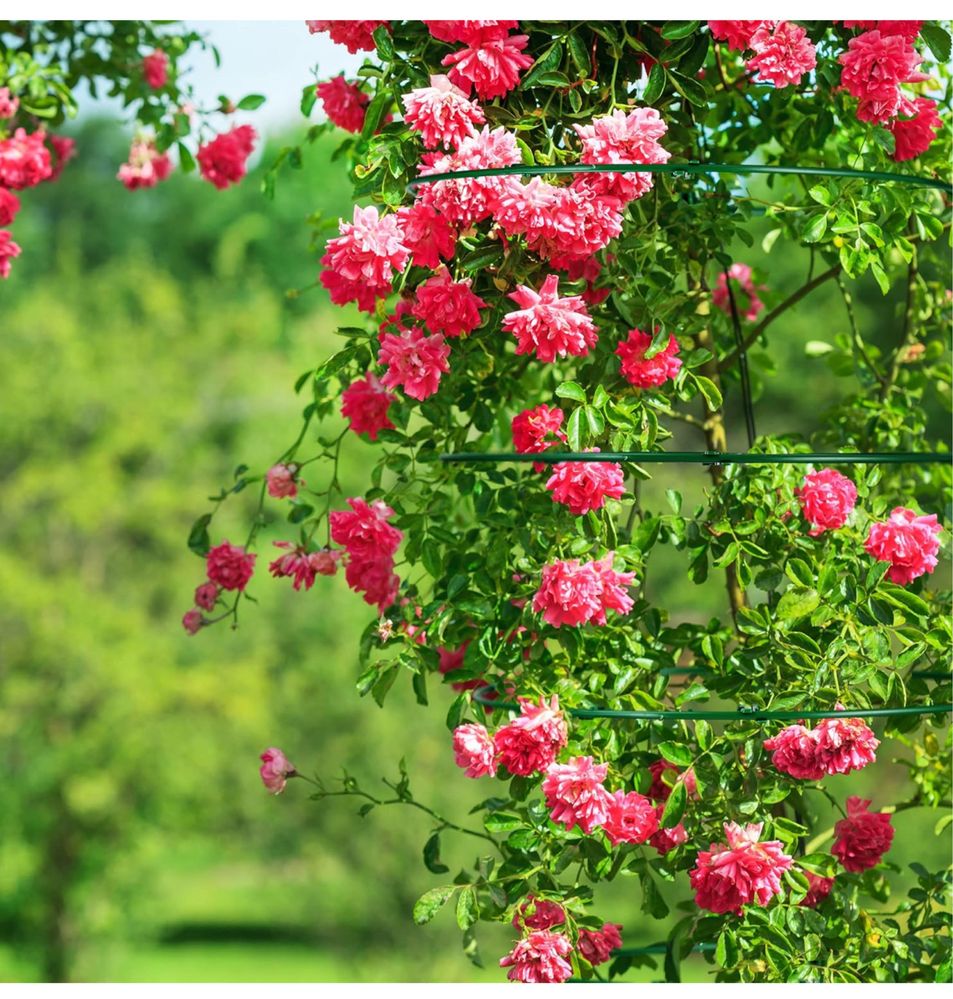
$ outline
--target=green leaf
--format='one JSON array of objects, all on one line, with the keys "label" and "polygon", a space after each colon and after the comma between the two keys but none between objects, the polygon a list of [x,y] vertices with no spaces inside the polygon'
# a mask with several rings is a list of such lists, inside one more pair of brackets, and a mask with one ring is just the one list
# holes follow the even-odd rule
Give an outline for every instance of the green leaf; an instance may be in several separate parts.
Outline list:
[{"label": "green leaf", "polygon": [[785,566],[785,574],[795,583],[809,588],[814,582],[814,575],[807,563],[800,559],[794,558],[789,558]]},{"label": "green leaf", "polygon": [[377,53],[381,60],[385,62],[390,62],[394,59],[396,54],[392,38],[387,26],[382,25],[375,29],[372,35]]},{"label": "green leaf", "polygon": [[458,897],[455,912],[457,924],[461,930],[466,930],[477,921],[477,902],[475,890],[472,886],[467,886],[460,893]]},{"label": "green leaf", "polygon": [[808,191],[809,196],[815,201],[826,207],[830,207],[832,201],[830,191],[824,185],[816,185]]},{"label": "green leaf", "polygon": [[692,104],[698,106],[708,106],[708,91],[698,80],[684,76],[672,70],[670,77],[677,91]]},{"label": "green leaf", "polygon": [[698,375],[692,375],[698,388],[698,389],[705,399],[709,411],[714,412],[721,408],[723,402],[723,398],[721,392],[716,384],[710,379],[704,376]]},{"label": "green leaf", "polygon": [[192,154],[185,144],[180,141],[175,144],[178,151],[180,168],[186,174],[192,172],[196,169],[196,164]]},{"label": "green leaf", "polygon": [[581,451],[583,446],[582,437],[582,423],[584,407],[577,407],[571,414],[567,423],[567,435],[570,446],[573,451]]},{"label": "green leaf", "polygon": [[556,389],[555,394],[557,397],[571,399],[585,404],[587,398],[586,393],[578,383],[574,381],[562,382]]},{"label": "green leaf", "polygon": [[422,925],[432,920],[435,915],[447,902],[458,888],[454,884],[431,889],[419,898],[413,907],[413,919],[416,924]]},{"label": "green leaf", "polygon": [[671,40],[684,38],[698,30],[701,24],[701,21],[668,21],[663,27],[661,33],[663,38]]},{"label": "green leaf", "polygon": [[586,78],[590,75],[591,69],[589,54],[583,41],[579,33],[574,31],[569,33],[567,40],[569,46],[570,56],[579,73],[581,78]]},{"label": "green leaf", "polygon": [[700,747],[703,751],[707,751],[711,747],[712,737],[712,729],[709,723],[702,719],[694,721],[694,727],[696,739]]},{"label": "green leaf", "polygon": [[510,831],[521,828],[527,823],[518,815],[512,813],[500,812],[494,812],[485,816],[484,821],[484,825],[487,831],[492,833]]},{"label": "green leaf", "polygon": [[690,749],[683,744],[667,741],[659,744],[658,748],[663,757],[670,762],[683,767],[688,767],[693,763],[694,756]]},{"label": "green leaf", "polygon": [[317,98],[317,92],[314,84],[309,84],[303,88],[300,103],[300,109],[303,116],[308,117],[316,102]]},{"label": "green leaf", "polygon": [[652,67],[649,73],[645,90],[643,94],[642,101],[647,105],[651,105],[655,103],[664,91],[666,80],[666,73],[660,62],[656,62]]},{"label": "green leaf", "polygon": [[776,609],[776,617],[782,621],[795,621],[804,617],[813,612],[820,604],[819,594],[813,588],[805,589],[792,587],[785,592],[780,599]]},{"label": "green leaf", "polygon": [[237,105],[238,110],[249,111],[256,110],[264,104],[266,100],[265,96],[260,94],[251,94],[242,98]]},{"label": "green leaf", "polygon": [[821,240],[827,230],[828,221],[826,213],[821,213],[808,220],[802,228],[800,235],[803,241],[809,243],[815,243]]},{"label": "green leaf", "polygon": [[715,953],[715,960],[717,964],[724,968],[730,968],[737,964],[738,958],[738,948],[736,936],[732,930],[725,928],[719,935],[716,946]]},{"label": "green leaf", "polygon": [[945,29],[934,21],[927,21],[922,25],[920,33],[937,60],[941,62],[947,62],[951,56],[951,36]]},{"label": "green leaf", "polygon": [[298,524],[305,520],[312,514],[314,509],[311,505],[304,503],[294,505],[288,515],[288,522]]},{"label": "green leaf", "polygon": [[379,707],[383,707],[384,701],[387,694],[395,682],[399,667],[395,664],[383,671],[371,690],[373,698]]},{"label": "green leaf", "polygon": [[212,517],[212,513],[206,513],[199,517],[193,524],[189,534],[187,543],[190,550],[200,555],[205,555],[209,552],[210,542],[207,528],[211,521]]},{"label": "green leaf", "polygon": [[524,90],[529,89],[537,85],[541,77],[546,73],[557,69],[562,62],[563,52],[561,44],[557,42],[544,52],[537,60],[522,79],[519,89]]},{"label": "green leaf", "polygon": [[450,869],[440,861],[440,836],[438,832],[434,832],[427,841],[423,849],[423,860],[425,865],[428,870],[436,874],[446,873]]},{"label": "green leaf", "polygon": [[392,97],[388,89],[381,89],[375,95],[367,107],[365,118],[361,133],[362,138],[367,139],[376,133],[385,113],[390,107],[392,103]]},{"label": "green leaf", "polygon": [[928,617],[930,612],[929,606],[925,601],[915,594],[898,586],[890,585],[882,585],[878,595],[914,616],[920,618]]},{"label": "green leaf", "polygon": [[687,802],[687,794],[684,781],[677,781],[673,788],[660,818],[660,828],[667,829],[676,826],[683,816]]}]

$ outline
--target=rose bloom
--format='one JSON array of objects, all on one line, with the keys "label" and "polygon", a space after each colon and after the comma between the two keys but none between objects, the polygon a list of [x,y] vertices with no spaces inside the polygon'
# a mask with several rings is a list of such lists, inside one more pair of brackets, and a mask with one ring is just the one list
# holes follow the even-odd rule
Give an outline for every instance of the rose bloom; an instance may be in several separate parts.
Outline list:
[{"label": "rose bloom", "polygon": [[413,205],[400,208],[397,213],[402,242],[411,254],[411,260],[414,265],[434,270],[439,266],[441,260],[451,260],[455,254],[456,232],[452,225],[431,205],[418,201]]},{"label": "rose bloom", "polygon": [[[664,856],[677,847],[687,842],[689,836],[681,822],[670,828],[660,828],[649,838],[648,842],[659,854]],[[664,809],[664,804],[659,804],[656,808],[656,814],[659,822]]]},{"label": "rose bloom", "polygon": [[376,557],[358,556],[351,555],[344,576],[351,589],[362,594],[364,601],[372,606],[376,605],[380,615],[396,601],[399,591],[400,579],[393,570],[394,561],[391,556]]},{"label": "rose bloom", "polygon": [[810,536],[816,536],[829,529],[833,530],[843,527],[847,522],[855,506],[857,499],[857,489],[852,481],[834,469],[825,469],[806,474],[801,486],[795,492],[805,517],[811,524]]},{"label": "rose bloom", "polygon": [[376,441],[379,432],[384,429],[393,429],[394,425],[388,417],[388,410],[395,397],[384,388],[380,380],[373,373],[368,372],[365,378],[352,382],[342,394],[342,414],[349,422],[350,429],[356,433],[367,433],[370,441]]},{"label": "rose bloom", "polygon": [[378,362],[387,369],[380,382],[390,388],[402,387],[405,395],[422,401],[437,392],[442,374],[450,370],[449,361],[450,347],[443,335],[436,333],[428,337],[418,329],[413,329],[402,335],[385,334],[381,341]]},{"label": "rose bloom", "polygon": [[411,129],[419,133],[426,148],[434,149],[443,146],[457,148],[464,138],[474,134],[474,125],[483,125],[486,119],[479,105],[469,100],[463,90],[459,89],[444,75],[432,75],[429,87],[412,90],[401,98],[405,109],[404,119]]},{"label": "rose bloom", "polygon": [[365,559],[393,555],[403,539],[402,532],[388,523],[388,519],[394,515],[394,511],[379,499],[368,505],[366,500],[359,498],[348,498],[351,511],[331,511],[329,518],[332,539],[347,549],[349,555]]},{"label": "rose bloom", "polygon": [[656,808],[648,798],[634,791],[626,793],[620,789],[611,794],[608,806],[608,815],[603,825],[604,831],[613,844],[628,843],[640,844],[646,842],[658,829],[658,816]]},{"label": "rose bloom", "polygon": [[168,78],[168,68],[169,60],[167,54],[161,50],[157,50],[143,58],[143,75],[148,85],[154,89],[160,89],[165,86]]},{"label": "rose bloom", "polygon": [[52,171],[51,155],[45,144],[45,135],[41,130],[28,135],[23,128],[19,128],[9,137],[0,142],[0,186],[17,190],[32,187],[50,178]]},{"label": "rose bloom", "polygon": [[196,156],[202,176],[220,190],[240,181],[246,174],[246,162],[254,148],[257,134],[253,126],[246,125],[233,128],[229,132],[220,134],[208,143],[200,146]]},{"label": "rose bloom", "polygon": [[810,885],[810,889],[801,901],[800,905],[806,907],[815,907],[829,895],[833,887],[835,879],[832,877],[824,877],[816,875],[808,871],[802,871]]},{"label": "rose bloom", "polygon": [[182,621],[183,626],[186,632],[191,635],[195,635],[205,623],[202,615],[200,611],[196,609],[191,609],[183,616]]},{"label": "rose bloom", "polygon": [[565,922],[565,913],[561,905],[555,902],[536,898],[531,894],[517,905],[511,924],[518,929],[528,928],[534,930],[545,930]]},{"label": "rose bloom", "polygon": [[263,783],[270,792],[276,795],[282,792],[286,785],[286,779],[296,775],[297,771],[293,764],[288,760],[280,749],[273,747],[263,752],[260,757],[262,764],[259,771]]},{"label": "rose bloom", "polygon": [[172,164],[168,155],[159,152],[152,138],[134,139],[131,145],[128,161],[120,166],[117,177],[129,191],[153,187],[158,183],[168,178],[172,170]]},{"label": "rose bloom", "polygon": [[[461,230],[492,215],[496,209],[500,195],[506,189],[509,178],[485,177],[460,180],[427,182],[417,194],[417,201],[428,204]],[[491,129],[487,125],[481,130],[463,139],[456,151],[448,154],[428,153],[421,158],[420,176],[430,176],[448,172],[472,169],[500,168],[521,163],[522,155],[514,134],[503,128]]]},{"label": "rose bloom", "polygon": [[19,98],[11,95],[9,87],[0,87],[0,119],[7,120],[15,116],[19,106]]},{"label": "rose bloom", "polygon": [[679,352],[679,345],[674,335],[670,335],[669,341],[666,347],[649,360],[645,359],[645,354],[652,341],[652,336],[638,329],[633,329],[626,340],[619,343],[615,352],[621,358],[621,372],[624,378],[632,384],[641,388],[658,387],[677,375],[682,365],[681,360],[676,356]]},{"label": "rose bloom", "polygon": [[267,493],[274,498],[296,497],[298,490],[298,486],[306,484],[297,480],[298,466],[293,464],[288,465],[279,463],[271,467],[267,473]]},{"label": "rose bloom", "polygon": [[935,139],[938,132],[942,127],[942,121],[938,115],[936,102],[930,98],[920,97],[914,99],[912,108],[905,109],[904,114],[909,116],[895,118],[886,127],[894,135],[895,147],[892,158],[898,162],[914,159],[926,151]]},{"label": "rose bloom", "polygon": [[751,38],[763,22],[757,20],[711,21],[707,22],[713,37],[718,40],[726,41],[729,48],[737,49],[742,51],[749,48]]},{"label": "rose bloom", "polygon": [[15,218],[21,207],[19,198],[16,195],[4,188],[0,187],[0,227],[5,227],[10,225],[14,222]]},{"label": "rose bloom", "polygon": [[508,980],[529,983],[562,983],[572,975],[572,966],[566,959],[572,951],[572,944],[565,935],[546,930],[537,930],[520,940],[514,947],[499,963],[501,967],[509,967]]},{"label": "rose bloom", "polygon": [[316,85],[316,95],[322,102],[325,113],[330,121],[339,128],[352,133],[358,134],[362,131],[365,119],[367,105],[371,98],[355,84],[348,82],[341,74]]},{"label": "rose bloom", "polygon": [[870,800],[851,795],[846,802],[847,817],[834,824],[835,840],[831,852],[848,872],[857,873],[877,866],[885,853],[889,851],[894,834],[890,815],[881,812],[873,813],[869,811]]},{"label": "rose bloom", "polygon": [[452,337],[468,334],[478,327],[482,320],[480,310],[488,304],[471,290],[472,279],[468,278],[461,281],[453,281],[446,267],[441,267],[438,272],[416,288],[416,300],[411,314],[424,323],[430,331]]},{"label": "rose bloom", "polygon": [[480,99],[487,100],[503,96],[518,85],[520,70],[527,68],[533,64],[534,58],[522,52],[528,43],[528,35],[512,35],[501,37],[494,31],[480,33],[470,39],[466,47],[444,57],[441,65],[454,67],[449,72],[449,80],[469,91],[471,83]]},{"label": "rose bloom", "polygon": [[335,570],[334,555],[340,557],[340,553],[309,553],[305,547],[296,545],[291,542],[274,542],[275,547],[285,550],[286,554],[280,556],[269,564],[269,571],[275,578],[292,577],[294,590],[300,590],[303,586],[306,591],[311,588],[319,571],[319,566],[327,567],[329,554],[331,558],[330,564],[331,572],[326,571],[322,574],[332,574]]},{"label": "rose bloom", "polygon": [[754,902],[763,907],[781,890],[780,875],[791,867],[793,859],[782,852],[782,844],[778,841],[758,842],[763,823],[749,824],[743,828],[732,822],[724,824],[727,844],[711,844],[709,851],[700,851],[694,868],[690,873],[690,881],[695,893],[695,901],[700,907],[716,913],[732,912],[740,915],[742,906]]},{"label": "rose bloom", "polygon": [[560,201],[560,189],[549,184],[539,177],[533,177],[525,182],[517,177],[508,177],[503,179],[493,214],[494,220],[508,236],[526,235],[528,242],[555,236],[554,213]]},{"label": "rose bloom", "polygon": [[538,292],[527,286],[520,286],[507,296],[521,306],[520,310],[507,313],[502,320],[502,328],[517,337],[516,354],[535,353],[539,361],[548,362],[568,355],[585,356],[598,340],[597,331],[588,313],[585,302],[578,296],[558,297],[558,275],[549,274]]},{"label": "rose bloom", "polygon": [[731,318],[731,299],[728,288],[728,281],[732,279],[735,283],[732,290],[739,317],[751,322],[756,319],[765,306],[756,293],[765,286],[754,286],[751,267],[743,263],[737,262],[731,265],[727,272],[722,272],[718,275],[716,287],[712,291],[712,303]]},{"label": "rose bloom", "polygon": [[927,76],[917,71],[921,58],[910,42],[901,35],[885,35],[876,29],[851,38],[846,52],[841,53],[838,60],[842,66],[841,84],[853,96],[859,99],[857,117],[864,122],[885,122],[904,110],[910,103],[901,95],[900,84],[927,80]]},{"label": "rose bloom", "polygon": [[609,764],[594,764],[592,757],[577,757],[564,764],[553,763],[547,768],[542,787],[551,820],[569,830],[578,826],[584,834],[591,834],[594,829],[605,824],[609,816],[610,796],[603,784]]},{"label": "rose bloom", "polygon": [[206,557],[208,579],[226,590],[236,590],[243,591],[253,573],[256,555],[247,553],[243,547],[231,545],[227,540],[209,550]]},{"label": "rose bloom", "polygon": [[518,28],[519,22],[515,20],[425,20],[424,22],[433,38],[452,44],[456,42],[467,42],[482,37],[504,37],[512,30]]},{"label": "rose bloom", "polygon": [[764,741],[763,746],[772,752],[772,763],[778,771],[798,779],[814,781],[820,780],[826,772],[818,760],[815,733],[802,725],[796,724],[784,728],[776,735]]},{"label": "rose bloom", "polygon": [[[862,769],[876,760],[875,751],[880,743],[865,721],[861,717],[848,718],[826,718],[814,729],[813,734],[816,745],[816,758],[818,766],[826,775],[843,774]],[[837,710],[843,710],[842,705],[837,705]]]},{"label": "rose bloom", "polygon": [[493,740],[483,725],[475,724],[468,724],[456,727],[453,734],[453,745],[456,765],[465,770],[466,777],[474,778],[494,775],[496,768],[495,762],[496,752]]},{"label": "rose bloom", "polygon": [[941,530],[936,515],[918,515],[912,510],[898,506],[891,513],[887,521],[872,523],[865,544],[865,551],[878,560],[892,563],[886,577],[896,584],[905,585],[922,575],[933,572],[937,565],[937,553],[940,547],[938,536]]},{"label": "rose bloom", "polygon": [[813,70],[816,65],[815,49],[804,28],[790,21],[764,21],[750,37],[747,47],[756,53],[747,61],[747,67],[758,73],[755,82],[771,82],[777,88],[800,84],[802,76]]},{"label": "rose bloom", "polygon": [[402,271],[410,254],[408,247],[404,245],[397,214],[380,215],[375,207],[361,208],[355,205],[352,222],[339,220],[339,236],[329,240],[326,245],[326,251],[320,262],[323,269],[318,279],[328,289],[332,303],[342,305],[355,301],[360,311],[373,312],[378,298],[383,298],[390,294],[392,273]]},{"label": "rose bloom", "polygon": [[606,611],[610,609],[626,615],[634,603],[625,591],[634,581],[635,573],[618,573],[612,567],[613,553],[609,552],[602,560],[580,564],[578,560],[560,560],[543,567],[540,587],[533,598],[533,610],[543,614],[544,621],[556,627],[563,625],[577,626],[590,622],[606,624]]},{"label": "rose bloom", "polygon": [[[541,404],[534,408],[525,410],[513,417],[511,424],[514,448],[517,453],[540,453],[547,450],[558,442],[566,443],[567,437],[561,428],[564,415],[560,408]],[[542,471],[545,465],[541,463],[535,463],[534,468],[538,471]]]},{"label": "rose bloom", "polygon": [[[667,162],[671,155],[657,141],[667,132],[667,126],[655,109],[644,107],[625,112],[618,108],[608,115],[594,119],[590,125],[573,125],[582,145],[579,162],[585,164],[658,164]],[[613,195],[625,201],[640,198],[652,188],[653,180],[651,172],[584,174],[579,176],[577,189],[588,189],[599,195]]]},{"label": "rose bloom", "polygon": [[[604,507],[606,499],[620,499],[625,490],[623,469],[618,463],[607,463],[575,461],[557,463],[545,487],[552,492],[553,501],[567,506],[573,515],[579,516]],[[597,453],[598,447],[589,450]]]},{"label": "rose bloom", "polygon": [[557,269],[568,270],[604,248],[621,233],[623,203],[618,197],[594,194],[589,186],[587,177],[577,177],[569,188],[558,188],[549,228],[538,237],[528,233],[528,245],[530,250],[547,260]]},{"label": "rose bloom", "polygon": [[20,245],[13,241],[9,230],[0,230],[0,279],[7,279],[11,272],[11,261],[19,256],[22,253]]},{"label": "rose bloom", "polygon": [[194,595],[195,602],[198,607],[208,611],[213,610],[220,592],[219,587],[215,582],[207,581],[196,588]]},{"label": "rose bloom", "polygon": [[518,699],[521,712],[520,717],[500,728],[493,737],[500,763],[512,774],[527,776],[537,772],[544,772],[555,760],[559,750],[566,745],[568,737],[566,721],[559,709],[558,697],[554,694],[549,702],[541,697],[538,705],[523,696]]},{"label": "rose bloom", "polygon": [[345,45],[350,53],[355,54],[360,51],[376,51],[376,46],[372,37],[374,31],[382,25],[390,27],[390,22],[386,20],[305,20],[311,34],[326,32],[334,43]]},{"label": "rose bloom", "polygon": [[579,953],[593,966],[603,964],[609,960],[613,951],[621,947],[622,943],[621,931],[623,927],[621,924],[604,923],[602,929],[598,931],[583,929],[579,930],[579,936],[577,945]]}]

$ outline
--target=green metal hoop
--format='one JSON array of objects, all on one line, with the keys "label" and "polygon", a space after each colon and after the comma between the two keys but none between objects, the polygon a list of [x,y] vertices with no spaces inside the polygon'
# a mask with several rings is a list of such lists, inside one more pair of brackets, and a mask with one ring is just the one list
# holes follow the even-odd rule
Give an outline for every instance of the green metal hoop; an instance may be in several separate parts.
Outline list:
[{"label": "green metal hoop", "polygon": [[[847,709],[839,711],[783,710],[759,709],[681,711],[677,710],[618,710],[599,708],[570,708],[567,713],[572,717],[583,719],[597,719],[601,718],[627,720],[656,721],[708,720],[719,721],[753,720],[758,721],[776,720],[781,721],[818,720],[837,718],[908,716],[920,716],[938,714],[953,714],[953,703],[923,706],[909,705],[883,708]],[[496,701],[486,696],[487,692],[496,692],[492,686],[488,685],[474,690],[474,700],[483,707],[492,710],[520,710],[520,704]]]},{"label": "green metal hoop", "polygon": [[564,462],[694,463],[707,465],[736,464],[930,464],[953,462],[953,454],[940,452],[829,453],[791,453],[763,454],[748,452],[665,452],[611,451],[589,452],[562,452],[549,451],[535,454],[523,454],[508,452],[459,452],[440,455],[440,461],[451,463],[497,463],[510,462],[554,464]]},{"label": "green metal hoop", "polygon": [[857,180],[898,183],[935,189],[953,195],[953,184],[930,177],[880,171],[859,171],[842,168],[797,166],[777,166],[757,164],[691,163],[669,163],[660,164],[643,164],[635,163],[621,164],[527,165],[454,171],[420,176],[409,182],[406,188],[409,193],[415,193],[420,186],[447,180],[458,180],[517,175],[521,176],[570,175],[593,173],[621,173],[644,172],[686,176],[712,174],[747,175],[781,175],[835,177]]}]

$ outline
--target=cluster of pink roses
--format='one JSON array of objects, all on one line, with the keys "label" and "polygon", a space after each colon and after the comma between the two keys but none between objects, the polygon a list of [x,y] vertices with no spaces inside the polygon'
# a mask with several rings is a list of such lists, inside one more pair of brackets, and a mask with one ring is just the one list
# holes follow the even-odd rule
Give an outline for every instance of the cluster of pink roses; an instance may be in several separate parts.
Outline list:
[{"label": "cluster of pink roses", "polygon": [[680,775],[673,765],[660,760],[650,766],[652,780],[647,797],[635,791],[618,790],[611,792],[604,786],[609,765],[596,763],[589,757],[575,757],[563,764],[556,762],[559,751],[566,746],[568,738],[566,721],[559,709],[558,698],[554,694],[548,703],[543,697],[538,704],[525,697],[519,697],[520,716],[491,735],[483,725],[471,723],[456,727],[453,736],[455,762],[471,778],[494,775],[501,766],[514,775],[544,774],[542,788],[552,821],[570,830],[577,827],[588,836],[601,827],[612,844],[650,842],[661,854],[686,841],[687,835],[681,824],[669,829],[660,829],[659,821],[672,788],[662,778],[666,770],[673,770],[690,795],[696,793],[695,777],[691,769]]},{"label": "cluster of pink roses", "polygon": [[[789,726],[764,742],[764,747],[772,752],[772,762],[778,770],[798,779],[817,781],[827,775],[844,774],[861,769],[875,761],[875,751],[879,743],[868,725],[860,718],[826,718],[812,730],[798,724]],[[837,710],[844,710],[842,705],[837,705]]]},{"label": "cluster of pink roses", "polygon": [[196,607],[186,613],[182,620],[183,626],[189,634],[194,634],[207,622],[200,611],[210,611],[214,608],[222,590],[242,592],[253,575],[256,555],[246,551],[244,547],[232,545],[226,540],[210,549],[206,556],[206,569],[207,581],[196,588],[194,596]]},{"label": "cluster of pink roses", "polygon": [[[9,278],[13,260],[21,255],[21,247],[13,239],[8,227],[12,225],[21,206],[20,199],[12,192],[33,187],[42,182],[56,180],[74,152],[75,141],[64,136],[49,135],[41,129],[29,134],[22,126],[0,141],[0,279]],[[0,87],[0,129],[3,122],[13,118],[19,110],[19,98],[11,94],[9,87]]]},{"label": "cluster of pink roses", "polygon": [[566,625],[576,627],[592,622],[601,625],[606,623],[608,610],[625,615],[631,610],[634,603],[625,591],[634,582],[635,572],[619,572],[613,569],[614,552],[609,552],[602,559],[581,563],[575,559],[557,561],[544,566],[539,587],[533,599],[533,611],[542,614],[545,621],[555,627]]},{"label": "cluster of pink roses", "polygon": [[346,579],[351,589],[363,593],[365,602],[376,605],[381,613],[396,600],[401,580],[394,571],[394,556],[403,538],[403,533],[388,522],[395,512],[379,499],[370,503],[360,498],[348,498],[349,511],[334,511],[329,514],[331,539],[343,546],[347,554]]},{"label": "cluster of pink roses", "polygon": [[[514,928],[524,931],[524,936],[500,962],[500,966],[510,968],[508,979],[525,983],[562,983],[572,974],[572,968],[568,959],[573,951],[573,945],[566,933],[553,932],[552,928],[566,923],[566,913],[559,903],[529,896],[517,905],[512,921]],[[621,924],[605,923],[599,930],[579,928],[576,949],[577,953],[591,965],[596,966],[608,961],[613,951],[622,946]]]},{"label": "cluster of pink roses", "polygon": [[[379,363],[387,369],[380,383],[422,401],[437,391],[442,375],[449,370],[450,347],[445,338],[469,334],[481,324],[485,303],[472,291],[470,279],[456,281],[440,262],[453,258],[458,232],[491,217],[507,237],[525,236],[529,248],[575,279],[584,276],[590,285],[589,301],[602,300],[591,288],[599,267],[592,257],[620,232],[623,206],[651,188],[651,175],[641,173],[582,175],[568,187],[555,187],[535,178],[525,183],[514,176],[438,181],[422,185],[414,204],[382,217],[374,207],[354,209],[353,222],[339,222],[340,235],[328,241],[319,278],[335,304],[355,303],[360,310],[373,313],[378,300],[392,293],[394,277],[410,263],[437,271],[417,286],[413,302],[402,300],[382,331]],[[405,121],[431,151],[423,155],[422,176],[457,170],[508,167],[522,161],[515,135],[503,128],[488,129],[483,111],[449,77],[433,76],[429,87],[415,89],[404,96]],[[545,363],[568,355],[583,356],[597,343],[597,332],[583,296],[558,297],[558,275],[550,274],[539,289],[521,285],[509,295],[521,308],[503,316],[502,327],[517,338],[517,354],[532,353]],[[578,129],[581,163],[665,162],[669,155],[657,142],[667,129],[655,110],[643,107],[626,113],[619,110]],[[619,353],[632,355],[622,371],[634,384],[658,385],[678,371],[674,337],[664,352],[647,362],[640,342],[620,345]],[[364,96],[351,94],[347,102],[328,108],[329,115],[355,130],[363,118]],[[332,84],[340,97],[343,81]]]},{"label": "cluster of pink roses", "polygon": [[[932,573],[938,563],[937,556],[940,546],[939,536],[941,529],[936,515],[919,515],[906,507],[895,507],[886,521],[871,523],[864,549],[877,560],[891,563],[887,576],[894,583],[905,585],[922,575]],[[806,474],[801,486],[795,492],[805,517],[812,524],[810,534],[815,537],[827,530],[837,529],[845,525],[856,504],[858,490],[849,479],[832,468]]]},{"label": "cluster of pink roses", "polygon": [[[624,474],[620,464],[579,461],[567,461],[556,464],[545,487],[552,492],[553,501],[567,506],[573,515],[580,516],[603,507],[607,498],[620,499],[624,492]],[[591,451],[597,452],[599,448],[592,448]]]},{"label": "cluster of pink roses", "polygon": [[[894,160],[901,161],[915,158],[929,147],[941,125],[935,101],[926,97],[909,98],[901,91],[901,85],[926,81],[930,78],[918,70],[921,59],[913,44],[919,33],[923,21],[845,20],[844,27],[862,31],[849,40],[847,50],[839,55],[842,87],[858,99],[857,118],[862,121],[885,124],[895,138]],[[777,87],[799,84],[803,75],[814,69],[816,62],[815,50],[804,29],[790,21],[708,21],[712,35],[732,48],[753,53],[747,60],[747,68],[758,72],[757,80],[774,83]]]}]

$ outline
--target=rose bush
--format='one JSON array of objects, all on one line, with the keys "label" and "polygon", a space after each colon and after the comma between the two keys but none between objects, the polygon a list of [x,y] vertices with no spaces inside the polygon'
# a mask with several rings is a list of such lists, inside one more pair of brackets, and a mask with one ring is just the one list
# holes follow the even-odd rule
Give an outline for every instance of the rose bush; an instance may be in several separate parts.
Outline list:
[{"label": "rose bush", "polygon": [[[482,838],[494,851],[418,901],[413,918],[423,924],[453,897],[466,953],[476,961],[479,920],[512,921],[519,939],[499,962],[514,980],[552,982],[625,972],[632,962],[611,913],[592,911],[593,885],[625,874],[638,880],[647,919],[669,912],[658,883],[673,882],[687,898],[665,948],[668,981],[693,947],[706,948],[720,980],[950,980],[950,932],[941,915],[948,879],[920,868],[901,920],[876,906],[886,898],[892,812],[925,805],[950,811],[948,700],[949,590],[936,572],[951,498],[948,464],[709,464],[707,503],[689,512],[674,489],[661,507],[646,502],[651,463],[558,461],[560,451],[662,451],[683,423],[704,452],[726,451],[725,396],[740,395],[749,409],[749,448],[762,454],[949,450],[929,437],[930,413],[951,396],[947,328],[949,262],[939,244],[949,229],[949,190],[835,174],[839,169],[894,172],[949,179],[949,109],[936,98],[949,76],[950,35],[932,22],[308,22],[350,48],[371,53],[355,80],[304,88],[303,112],[323,98],[329,118],[354,134],[342,143],[361,206],[326,245],[319,277],[336,304],[354,303],[367,318],[341,329],[343,349],[297,382],[308,398],[300,437],[275,458],[276,468],[331,467],[323,483],[280,490],[300,558],[319,552],[378,613],[361,640],[358,690],[379,702],[404,677],[427,706],[434,683],[452,685],[447,748],[466,778],[495,781],[476,831],[437,816],[423,859],[439,874],[439,834],[449,828]],[[789,434],[754,437],[747,350],[764,346],[786,312],[827,281],[839,287],[852,333],[810,347],[854,383],[805,440]],[[904,802],[845,799],[832,776],[875,765],[878,739],[859,711],[907,706],[923,713],[886,715],[881,732],[910,746],[912,790]],[[659,545],[673,545],[696,585],[726,587],[725,614],[703,625],[673,620],[647,597],[645,578]],[[209,559],[209,579],[225,588],[205,622],[238,621],[249,556],[267,516],[258,516],[242,549],[212,542],[214,510],[195,522],[189,546]],[[733,256],[757,215],[773,223],[764,247],[807,247],[810,263],[804,285],[786,292]],[[885,296],[903,287],[894,343],[884,351],[865,341],[854,317],[850,284],[870,274]],[[362,497],[341,496],[335,469],[350,432],[367,433],[379,448]],[[678,172],[678,163],[748,163],[833,169],[835,173],[745,185],[729,171]],[[340,791],[317,781],[317,796],[358,795],[370,807],[414,800],[404,773],[385,803],[346,778]],[[542,459],[535,464],[444,462],[447,453],[515,451]],[[215,502],[260,482],[263,512],[276,479],[241,468]],[[574,165],[670,165],[672,172],[575,172]],[[585,716],[590,708],[672,713],[659,720]],[[350,429],[330,439],[319,428],[343,403]],[[287,148],[268,176],[265,192],[304,151]],[[829,801],[845,816],[830,830],[815,825]],[[714,724],[691,713],[714,707],[736,712]],[[498,170],[488,175],[439,180],[458,170]]]}]

